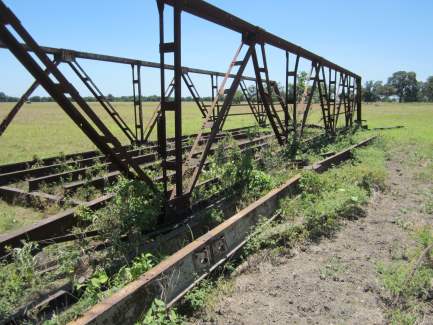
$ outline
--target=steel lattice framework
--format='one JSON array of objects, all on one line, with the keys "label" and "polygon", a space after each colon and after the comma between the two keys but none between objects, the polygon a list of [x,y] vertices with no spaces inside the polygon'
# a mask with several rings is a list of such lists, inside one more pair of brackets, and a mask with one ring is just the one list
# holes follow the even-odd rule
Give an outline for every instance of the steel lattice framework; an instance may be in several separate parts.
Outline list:
[{"label": "steel lattice framework", "polygon": [[[35,79],[0,125],[0,135],[4,132],[22,106],[40,84],[116,168],[127,177],[144,181],[156,192],[158,188],[123,146],[60,70],[59,65],[68,65],[116,124],[131,143],[145,143],[156,126],[157,130],[158,153],[162,162],[162,180],[166,194],[165,214],[182,214],[190,208],[191,196],[217,136],[222,130],[233,106],[236,92],[240,89],[250,110],[258,125],[270,128],[279,144],[283,146],[289,142],[303,137],[313,102],[316,97],[321,110],[321,119],[325,132],[332,135],[337,132],[339,122],[346,128],[361,124],[361,77],[321,57],[201,0],[156,0],[159,14],[160,58],[159,63],[63,49],[42,47],[33,38],[10,9],[0,0],[0,46],[9,50]],[[181,58],[182,40],[181,25],[183,11],[226,28],[240,34],[241,41],[225,73],[184,67]],[[132,78],[134,125],[129,126],[79,63],[79,59],[95,60],[130,65]],[[184,136],[182,129],[182,84],[187,87],[202,117],[202,125],[186,155],[182,143]],[[151,118],[146,123],[143,118],[141,72],[143,67],[160,69],[160,101]],[[270,79],[267,56],[269,46],[283,51],[286,59],[284,89],[283,93],[278,87],[277,83]],[[210,76],[211,83],[212,103],[205,103],[199,94],[190,75],[196,73]],[[303,92],[299,93],[299,68],[301,59],[309,62],[310,68]],[[174,151],[168,146],[167,123],[169,118],[174,118]],[[169,41],[165,39],[167,18],[172,20],[173,39]],[[252,77],[243,76],[248,64],[252,64],[254,72]],[[249,92],[246,81],[254,82],[257,91],[255,95]],[[173,78],[167,78],[167,70],[173,70]],[[165,8],[172,7],[169,18]],[[174,57],[169,65],[167,55]],[[174,186],[170,190],[170,183],[173,178]]]}]

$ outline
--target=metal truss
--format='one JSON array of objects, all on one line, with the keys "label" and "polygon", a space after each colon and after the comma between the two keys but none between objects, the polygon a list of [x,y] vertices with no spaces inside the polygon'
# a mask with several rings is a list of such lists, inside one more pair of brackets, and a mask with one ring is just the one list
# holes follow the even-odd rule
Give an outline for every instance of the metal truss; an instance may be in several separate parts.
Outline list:
[{"label": "metal truss", "polygon": [[[172,53],[174,58],[174,96],[171,102],[162,99],[163,108],[159,126],[161,130],[158,137],[162,156],[164,160],[166,132],[165,127],[165,112],[174,111],[176,137],[182,135],[181,122],[182,105],[180,100],[182,71],[181,66],[181,13],[186,12],[240,33],[242,37],[242,42],[229,66],[227,74],[236,74],[228,87],[226,76],[220,86],[212,78],[212,103],[208,108],[207,113],[203,120],[202,126],[190,151],[184,160],[179,146],[175,161],[163,165],[168,170],[174,170],[176,181],[169,200],[170,208],[177,209],[188,207],[189,198],[196,184],[217,132],[222,129],[231,107],[234,96],[239,86],[258,123],[262,124],[265,116],[279,144],[284,145],[291,134],[302,138],[316,94],[321,110],[324,129],[328,134],[336,133],[340,109],[344,111],[346,127],[353,125],[353,112],[358,111],[357,122],[360,123],[360,77],[337,65],[246,22],[203,1],[171,0],[157,0],[160,20],[160,43],[161,65],[165,65],[165,53]],[[271,82],[266,55],[266,46],[273,46],[286,52],[286,68],[285,95],[282,95],[275,82]],[[257,103],[253,104],[245,86],[241,82],[242,74],[250,60],[254,68],[258,98]],[[301,98],[297,98],[297,85],[299,62],[301,58],[311,61],[311,69]],[[166,5],[173,6],[173,41],[167,42],[164,38],[164,9]],[[165,96],[166,87],[163,68],[161,74],[161,97]],[[202,134],[209,129],[210,134],[205,142],[202,138]],[[289,59],[295,55],[295,63],[291,69]],[[281,110],[277,109],[272,97],[276,97]],[[196,151],[201,145],[205,149],[197,156]],[[337,73],[340,77],[339,90],[336,86]],[[192,173],[184,173],[189,167],[193,167]],[[219,104],[219,97],[224,96],[223,104]],[[290,85],[292,85],[292,94],[290,94]],[[301,122],[299,126],[298,121],[299,114]],[[264,114],[259,113],[260,108]]]},{"label": "metal truss", "polygon": [[[342,67],[201,0],[156,0],[159,14],[160,58],[159,63],[39,46],[21,24],[12,12],[0,1],[0,47],[8,48],[36,80],[25,93],[0,125],[0,136],[37,86],[41,85],[108,159],[126,176],[143,180],[156,190],[154,182],[150,180],[121,144],[57,67],[61,63],[67,63],[114,121],[131,143],[139,143],[148,141],[156,126],[159,159],[161,163],[164,193],[169,193],[166,198],[165,209],[167,214],[182,214],[190,208],[190,197],[219,133],[224,129],[225,122],[230,116],[248,114],[252,115],[259,126],[270,128],[279,144],[283,146],[291,139],[301,139],[308,125],[309,118],[314,107],[319,106],[324,132],[334,135],[339,129],[351,127],[355,124],[361,124],[361,77]],[[239,34],[242,41],[225,73],[182,67],[182,42],[181,23],[183,11],[219,25]],[[129,64],[132,69],[134,124],[132,128],[125,122],[76,59],[86,59],[125,64]],[[160,103],[155,109],[151,118],[145,123],[143,119],[141,76],[142,66],[160,69]],[[187,87],[203,120],[194,142],[186,153],[182,144],[184,136],[182,128],[182,84]],[[281,50],[286,57],[284,86],[280,89],[276,82],[271,79],[266,49],[270,47]],[[212,103],[205,103],[194,84],[191,73],[210,75]],[[244,97],[244,106],[249,107],[249,113],[231,113],[232,107],[239,106],[232,101],[239,88]],[[171,20],[173,40],[166,40],[166,6],[172,7]],[[310,71],[305,82],[299,80],[300,61],[310,63]],[[167,119],[173,119],[174,139],[168,147]],[[244,71],[249,63],[255,72],[253,77],[244,77]],[[255,94],[251,93],[245,81],[255,83]],[[173,71],[173,77],[167,77],[167,70]],[[170,56],[173,62],[167,62]]]}]

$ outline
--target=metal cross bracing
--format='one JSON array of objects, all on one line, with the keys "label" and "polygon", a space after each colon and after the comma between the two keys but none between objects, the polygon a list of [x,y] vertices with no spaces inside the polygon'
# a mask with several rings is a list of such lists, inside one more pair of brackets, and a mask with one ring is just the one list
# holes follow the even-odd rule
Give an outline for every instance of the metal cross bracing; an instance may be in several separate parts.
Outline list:
[{"label": "metal cross bracing", "polygon": [[[292,124],[290,129],[295,135],[297,132],[297,106],[298,102],[297,93],[297,84],[298,72],[300,56],[296,55],[295,62],[293,66],[293,70],[290,70],[290,59],[291,55],[289,51],[285,51],[286,56],[285,79],[285,126],[289,131],[289,124],[291,119]],[[291,117],[289,111],[289,107],[291,107]]]},{"label": "metal cross bracing", "polygon": [[[172,53],[174,58],[174,84],[175,94],[172,102],[162,101],[166,108],[162,113],[161,120],[160,147],[163,155],[165,148],[165,111],[174,110],[175,132],[182,133],[180,122],[181,120],[182,105],[176,93],[181,94],[181,84],[175,80],[181,78],[181,13],[186,12],[240,33],[242,37],[242,42],[229,66],[227,74],[236,74],[229,87],[226,87],[227,77],[222,81],[218,93],[216,81],[212,78],[212,94],[213,101],[208,110],[196,139],[188,155],[184,158],[180,152],[173,164],[164,164],[166,168],[176,171],[176,185],[171,194],[168,205],[175,209],[187,207],[190,196],[198,179],[215,135],[223,126],[229,112],[235,92],[240,87],[248,103],[252,102],[241,82],[241,78],[246,66],[251,59],[255,74],[258,97],[257,106],[251,105],[252,112],[259,123],[258,107],[261,105],[269,123],[278,142],[283,146],[287,141],[290,133],[302,136],[307,123],[317,89],[320,108],[325,131],[331,134],[335,132],[337,124],[337,114],[332,111],[332,107],[336,108],[335,98],[337,94],[335,88],[336,81],[324,75],[327,68],[330,76],[334,70],[334,78],[337,72],[354,80],[360,77],[316,55],[246,22],[203,1],[171,0],[157,0],[160,20],[160,45],[161,65],[165,65],[165,53]],[[266,56],[266,45],[273,46],[286,51],[286,69],[285,96],[281,94],[276,84],[270,81],[268,64]],[[339,94],[339,100],[343,105],[347,125],[351,123],[356,101],[352,84],[343,82],[343,91]],[[297,99],[297,78],[300,58],[311,61],[311,70],[301,99]],[[173,7],[173,41],[167,42],[165,38],[164,10],[165,4]],[[210,130],[210,134],[198,159],[195,154],[201,139],[201,134],[206,130]],[[275,95],[284,115],[282,119],[273,101]],[[290,71],[289,58],[291,54],[296,55],[294,68]],[[298,133],[298,109],[301,105],[302,122]],[[293,77],[293,97],[289,97],[289,81]],[[164,96],[166,87],[165,82],[161,80],[161,96]],[[195,166],[192,173],[184,173],[187,166]],[[223,104],[219,105],[219,97],[224,96]],[[164,72],[162,68],[160,78],[164,81]],[[334,97],[330,95],[332,89]],[[360,111],[360,104],[356,109]]]},{"label": "metal cross bracing", "polygon": [[[78,62],[73,58],[64,58],[64,57],[60,60],[68,63],[68,64],[87,88],[100,104],[109,115],[119,127],[129,140],[132,143],[138,142],[138,138],[137,134],[132,131],[113,106],[103,94]],[[136,104],[134,100],[134,109]]]},{"label": "metal cross bracing", "polygon": [[260,95],[262,103],[268,118],[270,124],[274,132],[278,142],[281,146],[285,142],[285,138],[287,135],[287,133],[275,107],[273,103],[272,96],[273,90],[270,82],[267,62],[266,58],[265,47],[263,43],[260,44],[261,54],[262,63],[260,64],[256,49],[256,44],[257,43],[253,42],[249,45],[252,49],[252,60],[258,87],[258,91]]},{"label": "metal cross bracing", "polygon": [[[51,55],[55,58],[53,62],[57,65],[63,62],[74,61],[78,66],[78,59],[94,60],[112,63],[126,64],[131,66],[132,70],[133,99],[134,113],[135,131],[128,132],[125,134],[131,143],[142,142],[148,141],[156,123],[156,118],[159,111],[159,104],[155,109],[151,118],[147,121],[146,126],[143,116],[143,110],[141,98],[141,80],[140,76],[142,67],[155,68],[160,68],[159,63],[147,61],[110,56],[86,52],[81,52],[69,49],[62,49],[42,46],[40,47],[47,55]],[[2,135],[22,107],[39,85],[39,81],[35,81],[21,97],[4,119],[0,124],[0,136]],[[188,74],[189,83],[195,91],[193,96],[195,100],[203,102],[197,92],[190,76],[191,73],[208,75],[212,77],[224,76],[224,74],[219,72],[207,70],[183,67],[183,74]],[[112,104],[108,102],[100,90],[98,88],[99,97],[104,101],[106,106],[109,105],[112,107],[105,110],[115,110]],[[243,76],[242,81],[255,81],[252,77]],[[122,121],[118,123],[115,121],[121,128],[126,128]],[[166,96],[170,96],[172,89],[168,88]],[[6,48],[6,46],[0,41],[0,48]],[[31,50],[24,44],[21,45],[28,51]],[[83,69],[83,74],[87,74],[80,64],[79,70]],[[167,66],[167,69],[172,69],[172,66]],[[95,84],[93,80],[90,83]]]},{"label": "metal cross bracing", "polygon": [[[147,183],[151,189],[156,190],[154,183],[132,160],[121,145],[119,141],[110,131],[81,96],[77,90],[65,77],[62,73],[24,28],[21,23],[9,8],[5,6],[3,2],[0,2],[0,37],[7,47],[22,64],[56,101],[67,114],[81,129],[97,147],[102,152],[128,177],[141,179]],[[33,58],[22,45],[20,40],[30,48],[35,55]]]},{"label": "metal cross bracing", "polygon": [[[166,197],[165,211],[178,213],[189,209],[191,196],[213,144],[224,127],[227,117],[235,115],[251,114],[259,126],[270,128],[279,144],[284,145],[291,139],[301,138],[309,124],[310,113],[316,106],[320,107],[324,131],[334,135],[341,124],[346,127],[361,123],[361,77],[321,57],[201,0],[156,0],[159,14],[160,63],[68,50],[40,47],[31,37],[11,11],[0,1],[0,47],[8,48],[36,79],[34,83],[15,106],[0,127],[1,134],[36,87],[40,83],[121,173],[127,176],[142,179],[155,189],[153,183],[85,101],[56,66],[64,61],[74,70],[81,80],[122,130],[131,143],[148,142],[156,125],[159,158],[162,162],[162,178],[165,193],[171,193]],[[183,11],[238,33],[241,37],[241,43],[226,73],[182,67],[181,22]],[[127,64],[132,67],[134,126],[130,128],[76,60],[85,59]],[[183,147],[182,112],[182,82],[186,85],[203,119],[199,132],[190,148]],[[145,124],[143,118],[141,67],[160,68],[160,103],[155,109],[151,118]],[[270,79],[270,71],[266,53],[267,46],[283,51],[286,57],[284,86],[280,89],[276,82]],[[208,74],[211,79],[212,103],[206,103],[199,94],[189,73]],[[167,5],[172,7],[172,39],[168,40],[165,31],[165,9]],[[299,82],[300,60],[312,64],[306,82]],[[168,147],[167,122],[169,118],[174,120],[174,148]],[[251,112],[245,113],[230,113],[231,108],[240,105],[248,106]],[[233,104],[233,99],[238,88],[243,93],[244,104]],[[254,77],[247,77],[243,75],[248,64],[253,65]],[[254,81],[256,93],[251,93],[244,81]],[[168,55],[174,59],[168,65]],[[169,192],[171,180],[175,186]],[[33,52],[37,62],[28,52]],[[172,71],[172,76],[168,76],[167,71]],[[344,115],[344,119],[339,119],[339,115]],[[51,61],[49,54],[55,56]]]},{"label": "metal cross bracing", "polygon": [[264,111],[263,110],[263,106],[259,105],[258,101],[254,102],[254,100],[253,96],[245,84],[244,80],[240,80],[240,87],[244,97],[250,107],[257,122],[259,126],[266,126],[266,116]]}]

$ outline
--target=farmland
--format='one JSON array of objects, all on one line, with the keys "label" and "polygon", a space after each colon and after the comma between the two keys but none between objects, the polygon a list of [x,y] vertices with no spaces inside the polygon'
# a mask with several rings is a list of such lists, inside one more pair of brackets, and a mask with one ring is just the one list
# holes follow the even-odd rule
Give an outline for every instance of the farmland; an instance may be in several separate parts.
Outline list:
[{"label": "farmland", "polygon": [[[0,144],[0,163],[8,163],[33,159],[35,155],[39,158],[84,151],[94,149],[93,145],[77,127],[73,124],[62,110],[54,103],[34,103],[25,105],[10,128],[2,137]],[[382,135],[396,148],[403,144],[411,144],[428,152],[431,148],[433,136],[433,130],[430,122],[433,118],[433,105],[428,103],[408,103],[404,104],[392,103],[375,103],[371,104],[364,104],[364,117],[368,122],[369,128],[396,126],[405,126],[404,128],[373,132]],[[15,207],[0,201],[1,213],[0,231],[4,231],[18,228],[32,223],[48,215],[30,208]],[[191,134],[198,131],[201,120],[194,103],[186,102],[184,106],[185,121],[184,129],[186,134]],[[227,121],[226,129],[246,126],[254,124],[252,116],[235,116]],[[131,103],[115,103],[122,115],[131,124],[133,119]],[[126,141],[125,137],[115,125],[113,121],[106,116],[104,120],[118,137]],[[145,103],[144,111],[146,120],[158,103]],[[9,103],[1,103],[0,120],[14,104]],[[96,107],[96,111],[103,117],[102,108]],[[313,113],[313,118],[318,115],[317,108]],[[169,126],[169,134],[173,133]],[[238,112],[245,110],[237,108]]]},{"label": "farmland", "polygon": [[[94,145],[90,141],[65,114],[56,103],[33,103],[24,105],[21,112],[1,139],[0,148],[1,152],[0,163],[6,163],[33,159],[34,154],[40,158],[57,155],[61,152],[66,153],[79,152],[94,149]],[[196,133],[200,128],[202,121],[194,102],[186,102],[184,106],[184,119],[183,126],[184,134]],[[97,103],[90,103],[95,111],[119,139],[124,143],[128,140],[114,122]],[[129,126],[133,124],[133,112],[132,103],[115,103],[114,105]],[[237,116],[227,120],[226,129],[251,125],[254,121],[253,117]],[[146,102],[143,105],[143,114],[146,122],[150,117],[159,103]],[[0,120],[12,109],[13,103],[0,103]],[[168,118],[168,136],[173,136],[173,118]],[[242,112],[241,108],[232,112]],[[154,132],[152,139],[156,137]]]},{"label": "farmland", "polygon": [[[62,110],[54,103],[34,103],[25,105],[8,131],[3,135],[0,144],[0,163],[8,163],[33,159],[36,154],[40,158],[57,155],[61,152],[66,154],[94,149],[93,145],[83,133],[73,124]],[[433,131],[429,122],[433,114],[432,104],[426,103],[408,103],[404,104],[390,103],[375,103],[371,104],[364,104],[363,113],[363,118],[367,120],[370,127],[379,127],[395,125],[407,126],[408,128],[386,132],[388,136],[397,138],[401,141],[408,141],[410,138],[428,142],[433,136]],[[194,103],[188,102],[184,104],[184,116],[183,129],[185,134],[194,134],[199,129],[202,121]],[[253,116],[237,116],[227,120],[226,129],[241,127],[254,124]],[[104,116],[104,111],[95,103],[91,105],[113,131],[113,133],[125,142],[125,137],[108,116]],[[133,120],[132,103],[115,103],[116,108],[130,125]],[[148,120],[158,103],[144,103],[144,119]],[[14,104],[11,103],[0,103],[0,119],[4,117]],[[168,124],[169,136],[173,136],[172,124]],[[313,120],[315,115],[317,120],[319,115],[316,109],[313,113]],[[243,112],[247,108],[234,110],[232,112]]]},{"label": "farmland", "polygon": [[[363,117],[372,131],[359,131],[352,140],[365,138],[370,135],[378,135],[382,138],[378,147],[377,143],[371,153],[367,150],[360,160],[365,163],[369,171],[374,173],[377,167],[384,163],[384,159],[396,159],[396,157],[405,157],[405,166],[417,166],[415,178],[431,179],[433,175],[432,169],[433,133],[430,122],[433,118],[433,105],[425,103],[376,103],[363,105]],[[40,158],[58,155],[59,152],[68,153],[95,149],[92,145],[75,125],[69,121],[65,114],[54,103],[34,103],[25,105],[9,130],[4,135],[0,144],[2,152],[8,153],[0,157],[3,163],[33,159],[35,154]],[[215,298],[220,295],[229,296],[235,284],[225,278],[220,278],[213,282],[208,282],[187,296],[183,304],[190,304],[189,300],[198,295],[203,299],[193,313],[186,312],[187,317],[209,317],[202,314],[213,315],[213,310],[216,306]],[[35,209],[15,206],[0,202],[1,216],[0,228],[2,232],[20,228],[50,215],[49,211],[42,212]],[[193,103],[184,103],[184,133],[197,133],[201,120]],[[229,119],[226,129],[251,125],[255,122],[249,117],[242,116]],[[128,122],[132,122],[130,103],[116,103],[116,106]],[[347,166],[345,171],[335,172],[333,177],[341,173],[343,180],[346,172],[354,173],[361,177],[366,170]],[[156,103],[145,103],[145,118],[149,116]],[[331,258],[324,267],[333,269],[340,265]],[[108,118],[103,119],[112,128],[117,136],[122,137]],[[269,250],[269,248],[254,249],[249,253],[253,256],[262,254],[261,249]],[[312,114],[313,119],[319,120],[318,108],[316,105]],[[12,104],[2,104],[2,116],[10,108]],[[422,206],[428,206],[429,196],[420,198]],[[401,317],[416,317],[416,312],[410,310]],[[337,145],[321,148],[322,152],[342,147]],[[381,272],[386,273],[388,277],[396,276],[384,266]],[[259,246],[270,247],[263,238],[258,241]],[[390,317],[398,318],[400,314],[392,308]],[[325,229],[319,228],[313,231],[321,234]],[[377,151],[385,150],[385,155],[377,155]],[[334,230],[332,225],[326,232]],[[339,183],[342,187],[350,185]],[[391,128],[396,126],[404,126],[401,128]],[[169,126],[169,135],[173,131]],[[96,108],[97,113],[104,114]],[[232,312],[227,310],[228,316]]]}]

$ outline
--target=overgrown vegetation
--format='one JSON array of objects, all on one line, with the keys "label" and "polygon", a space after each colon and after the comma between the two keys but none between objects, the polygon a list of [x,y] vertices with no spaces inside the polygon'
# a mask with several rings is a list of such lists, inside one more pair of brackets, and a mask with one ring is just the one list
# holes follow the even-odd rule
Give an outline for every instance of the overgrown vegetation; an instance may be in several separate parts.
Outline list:
[{"label": "overgrown vegetation", "polygon": [[[230,193],[224,192],[228,196],[234,194],[252,197],[256,197],[265,191],[269,190],[275,186],[275,184],[271,176],[267,174],[264,170],[259,168],[254,158],[254,152],[250,151],[242,152],[239,147],[231,136],[227,136],[224,140],[218,142],[217,147],[211,158],[207,169],[203,171],[202,179],[211,179],[218,178],[219,182],[205,192],[197,193],[197,195],[204,196],[209,196],[217,193],[223,189]],[[273,148],[268,150],[275,150]]]},{"label": "overgrown vegetation", "polygon": [[414,324],[416,320],[420,318],[424,309],[424,305],[429,304],[433,296],[433,229],[429,226],[425,226],[420,229],[412,230],[416,245],[407,249],[401,256],[396,257],[389,263],[380,262],[377,267],[381,282],[386,291],[385,298],[389,307],[389,319],[391,324]]},{"label": "overgrown vegetation", "polygon": [[41,282],[40,278],[36,276],[36,261],[32,254],[32,251],[35,245],[27,243],[21,248],[12,250],[11,253],[14,263],[9,265],[5,264],[0,264],[1,271],[0,274],[0,319],[7,319],[15,310],[18,304],[21,300],[24,293],[28,295],[39,288]]},{"label": "overgrown vegetation", "polygon": [[132,262],[120,268],[119,271],[110,276],[107,270],[101,267],[97,268],[90,278],[86,279],[83,283],[75,282],[75,293],[80,296],[78,302],[61,314],[55,315],[50,320],[45,322],[47,324],[64,324],[80,315],[86,310],[106,297],[112,294],[130,282],[134,280],[157,264],[159,260],[151,254],[147,253],[135,258]]},{"label": "overgrown vegetation", "polygon": [[[89,227],[79,227],[74,231],[79,239],[70,243],[47,248],[44,253],[58,260],[58,266],[54,271],[38,273],[37,269],[38,263],[33,251],[38,247],[31,243],[25,243],[23,248],[12,250],[11,255],[12,263],[0,265],[0,289],[2,293],[0,299],[0,317],[4,319],[12,315],[16,309],[42,292],[49,289],[50,285],[55,281],[71,281],[74,286],[74,296],[80,297],[79,301],[71,308],[64,313],[54,316],[50,323],[63,323],[75,317],[107,295],[128,283],[155,265],[157,259],[150,254],[140,254],[139,246],[143,233],[155,228],[161,209],[161,200],[144,183],[133,180],[120,179],[109,191],[115,195],[106,207],[94,212],[83,207],[77,214],[83,225],[91,223]],[[99,238],[107,247],[103,253],[93,251],[88,239],[79,235],[84,231],[94,229],[99,231]],[[131,262],[131,256],[138,256]]]},{"label": "overgrown vegetation", "polygon": [[150,307],[141,320],[136,323],[136,325],[179,325],[184,323],[183,317],[178,314],[175,308],[167,310],[165,303],[159,299],[155,299]]},{"label": "overgrown vegetation", "polygon": [[[385,188],[385,180],[386,176],[385,163],[384,143],[378,139],[375,145],[355,151],[353,160],[345,163],[336,169],[332,169],[322,174],[311,172],[305,172],[301,179],[301,194],[293,198],[283,199],[280,203],[280,217],[271,222],[265,220],[258,225],[243,249],[240,258],[233,261],[234,265],[229,263],[219,276],[215,276],[201,284],[186,295],[181,310],[189,315],[212,318],[213,307],[220,297],[234,289],[230,279],[233,269],[254,254],[270,257],[288,253],[292,247],[306,244],[311,241],[316,241],[324,237],[332,236],[339,228],[343,219],[363,217],[363,207],[367,202],[370,195],[375,191]],[[331,260],[321,271],[321,276],[326,277],[338,276],[344,270],[344,266],[337,260]],[[334,143],[324,150],[333,150],[338,151],[339,146],[347,146],[347,142],[354,141],[349,138],[342,144]]]},{"label": "overgrown vegetation", "polygon": [[384,155],[379,143],[374,146],[356,151],[354,160],[346,163],[337,169],[333,169],[323,174],[308,172],[304,173],[300,182],[301,194],[293,199],[286,199],[281,202],[281,212],[283,217],[272,223],[259,227],[255,235],[247,244],[245,250],[250,254],[262,249],[280,249],[284,247],[289,248],[298,243],[307,240],[318,240],[323,236],[331,236],[339,227],[342,218],[352,218],[362,216],[362,206],[366,203],[371,192],[377,189],[383,189],[385,180]]}]

